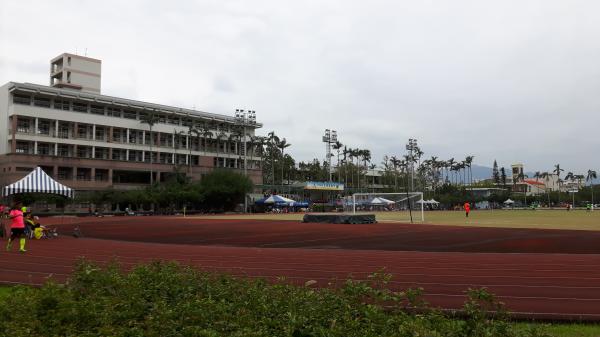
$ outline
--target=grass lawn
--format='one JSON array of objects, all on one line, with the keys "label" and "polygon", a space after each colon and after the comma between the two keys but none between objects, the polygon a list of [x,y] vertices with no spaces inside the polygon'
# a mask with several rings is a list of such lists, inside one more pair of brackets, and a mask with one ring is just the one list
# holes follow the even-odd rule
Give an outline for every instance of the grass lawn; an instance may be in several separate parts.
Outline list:
[{"label": "grass lawn", "polygon": [[1,300],[6,297],[9,296],[11,289],[11,287],[9,286],[4,286],[0,285],[0,300]]},{"label": "grass lawn", "polygon": [[[552,337],[596,337],[600,336],[600,325],[596,324],[569,324],[565,323],[559,324],[546,324],[541,323],[533,325],[537,325],[543,328],[545,332],[549,333]],[[533,326],[531,323],[516,323],[516,325],[524,330],[529,326]]]},{"label": "grass lawn", "polygon": [[[600,230],[600,211],[588,212],[584,210],[567,211],[563,210],[496,210],[492,211],[486,210],[476,210],[471,212],[470,217],[466,219],[463,211],[425,211],[425,223],[432,224],[463,226],[490,227],[519,228],[564,229],[579,230]],[[301,221],[303,214],[279,214],[221,215],[216,217],[224,219],[251,219],[274,220],[286,220]],[[408,212],[375,212],[377,220],[381,222],[409,222]],[[415,220],[420,220],[420,213],[413,214]],[[216,216],[192,216],[198,218],[213,218]]]}]

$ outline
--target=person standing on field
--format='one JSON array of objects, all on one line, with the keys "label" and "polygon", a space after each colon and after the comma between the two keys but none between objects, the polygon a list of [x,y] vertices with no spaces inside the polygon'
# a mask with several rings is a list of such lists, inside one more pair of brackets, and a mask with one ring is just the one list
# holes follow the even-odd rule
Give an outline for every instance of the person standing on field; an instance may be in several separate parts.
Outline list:
[{"label": "person standing on field", "polygon": [[464,207],[465,212],[467,219],[469,216],[470,210],[470,206],[469,202],[465,202]]},{"label": "person standing on field", "polygon": [[11,234],[8,241],[6,248],[7,251],[11,251],[12,243],[16,238],[19,238],[20,246],[19,252],[26,252],[25,247],[26,240],[25,237],[25,225],[23,215],[21,208],[21,202],[16,202],[14,206],[9,213],[9,219],[11,219]]}]

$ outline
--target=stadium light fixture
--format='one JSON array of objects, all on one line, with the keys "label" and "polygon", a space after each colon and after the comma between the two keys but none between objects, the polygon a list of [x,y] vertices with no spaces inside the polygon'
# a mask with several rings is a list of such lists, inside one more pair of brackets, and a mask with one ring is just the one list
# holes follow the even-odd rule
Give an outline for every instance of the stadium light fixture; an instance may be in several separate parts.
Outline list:
[{"label": "stadium light fixture", "polygon": [[[253,127],[257,124],[256,121],[256,110],[251,110],[237,109],[234,116],[235,124],[243,129],[242,137],[243,139],[244,165],[244,174],[247,178],[247,143],[246,127]],[[247,213],[248,204],[247,195],[245,195],[244,200],[244,213]]]},{"label": "stadium light fixture", "polygon": [[331,144],[337,142],[337,131],[335,130],[325,129],[325,132],[322,138],[322,142],[326,143],[326,160],[328,164],[329,181],[332,181],[331,158],[332,158],[331,149]]}]

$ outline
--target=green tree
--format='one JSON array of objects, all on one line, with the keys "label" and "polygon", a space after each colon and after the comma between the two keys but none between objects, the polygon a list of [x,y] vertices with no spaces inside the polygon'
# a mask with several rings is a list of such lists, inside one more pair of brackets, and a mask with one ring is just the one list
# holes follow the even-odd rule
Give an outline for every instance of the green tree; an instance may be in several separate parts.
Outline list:
[{"label": "green tree", "polygon": [[239,173],[227,170],[215,170],[204,176],[200,183],[200,187],[204,206],[213,211],[229,211],[234,210],[236,205],[244,202],[245,195],[253,190],[253,184],[249,178]]},{"label": "green tree", "polygon": [[506,188],[506,181],[507,177],[506,175],[506,171],[504,167],[501,167],[500,170],[500,175],[501,181],[503,188]]},{"label": "green tree", "polygon": [[597,172],[594,170],[589,169],[587,173],[586,180],[590,182],[590,185],[592,198],[591,203],[592,201],[592,209],[593,211],[594,199],[594,186],[593,182],[597,177]]},{"label": "green tree", "polygon": [[492,174],[493,179],[496,185],[500,185],[500,175],[497,162],[498,161],[494,160]]}]

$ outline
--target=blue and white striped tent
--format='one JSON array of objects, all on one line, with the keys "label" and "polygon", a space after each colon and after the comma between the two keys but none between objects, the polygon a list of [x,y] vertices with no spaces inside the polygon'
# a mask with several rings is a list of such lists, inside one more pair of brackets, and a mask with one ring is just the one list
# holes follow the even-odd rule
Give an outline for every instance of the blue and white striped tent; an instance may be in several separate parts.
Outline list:
[{"label": "blue and white striped tent", "polygon": [[28,193],[40,193],[57,194],[72,198],[74,197],[74,190],[57,182],[44,172],[40,167],[36,167],[33,171],[19,181],[5,187],[2,192],[3,196],[8,196],[13,194]]},{"label": "blue and white striped tent", "polygon": [[291,203],[295,202],[294,200],[277,195],[271,195],[271,196],[264,198],[255,202],[258,204],[269,204],[284,205],[288,205]]}]

